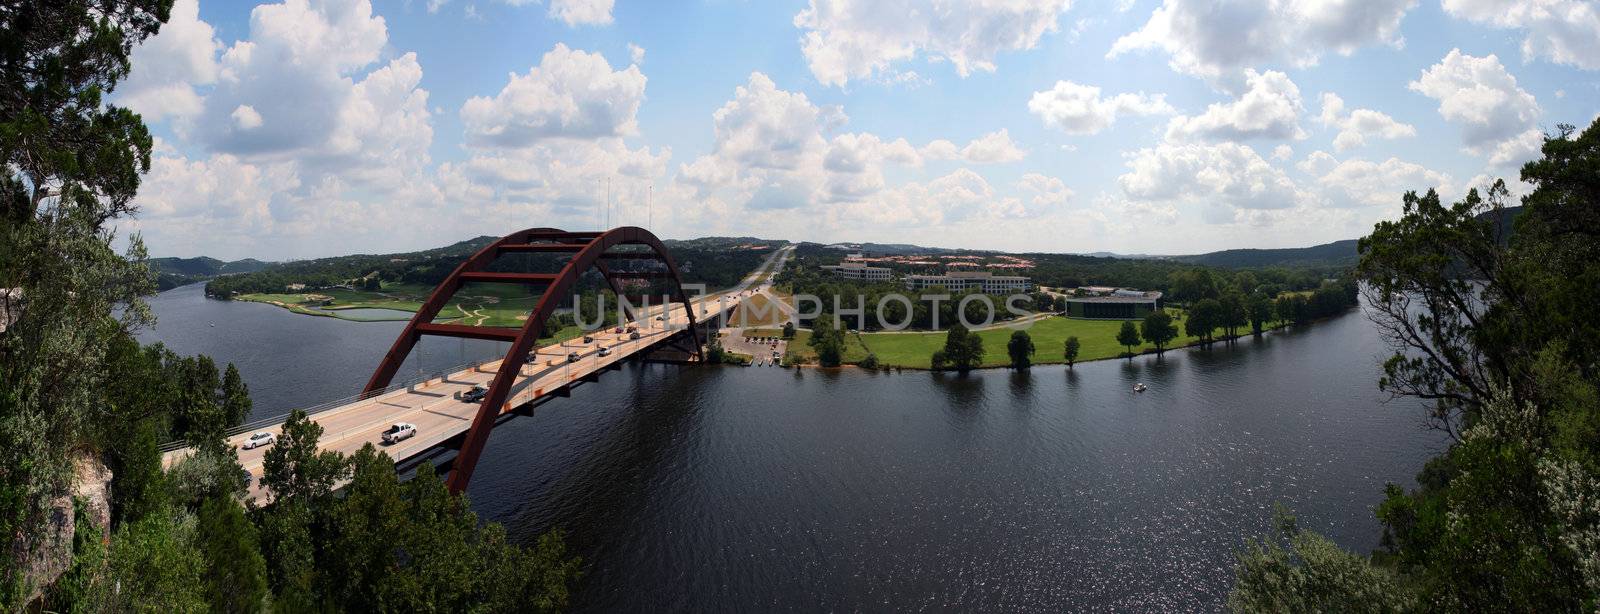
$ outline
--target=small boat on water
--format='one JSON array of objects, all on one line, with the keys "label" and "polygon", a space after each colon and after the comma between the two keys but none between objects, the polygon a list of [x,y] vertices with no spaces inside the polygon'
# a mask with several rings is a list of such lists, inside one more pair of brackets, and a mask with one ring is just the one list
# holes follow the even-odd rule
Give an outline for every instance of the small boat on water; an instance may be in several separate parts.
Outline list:
[{"label": "small boat on water", "polygon": [[1137,383],[1133,386],[1133,391],[1138,392],[1143,392],[1147,390],[1147,386],[1141,382]]}]

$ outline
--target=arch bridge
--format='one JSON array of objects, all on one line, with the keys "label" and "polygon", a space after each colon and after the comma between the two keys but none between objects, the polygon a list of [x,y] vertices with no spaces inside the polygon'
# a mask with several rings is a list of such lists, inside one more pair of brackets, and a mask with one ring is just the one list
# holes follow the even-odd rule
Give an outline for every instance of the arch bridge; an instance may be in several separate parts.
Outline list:
[{"label": "arch bridge", "polygon": [[[621,227],[602,232],[570,232],[553,228],[530,228],[499,238],[461,263],[434,289],[384,355],[360,394],[306,410],[325,429],[318,447],[352,453],[369,442],[381,446],[403,470],[430,459],[446,458],[447,484],[455,493],[465,490],[494,427],[554,399],[568,397],[574,387],[597,380],[603,371],[619,369],[623,361],[643,359],[693,363],[701,358],[701,339],[710,323],[726,319],[753,285],[782,266],[789,250],[781,247],[738,286],[725,292],[690,298],[685,291],[676,261],[655,236],[641,227]],[[584,338],[538,345],[547,321],[573,295],[582,276],[596,270],[606,286],[622,298],[626,324],[586,333]],[[454,295],[471,283],[527,285],[539,295],[521,327],[487,327],[435,321]],[[395,382],[403,363],[424,335],[507,342],[504,356],[408,381]],[[283,416],[233,428],[227,442],[239,447],[240,463],[258,478],[266,447],[244,450],[242,445],[252,432],[280,433]],[[555,273],[504,272],[491,265],[511,254],[548,254],[566,258]],[[656,305],[647,296],[627,295],[629,281],[658,279],[667,290]],[[384,445],[381,432],[398,421],[417,425],[415,437]],[[171,465],[190,452],[176,443],[164,448],[164,464]],[[481,400],[463,400],[474,387],[485,388]],[[254,479],[251,493],[265,497]]]}]

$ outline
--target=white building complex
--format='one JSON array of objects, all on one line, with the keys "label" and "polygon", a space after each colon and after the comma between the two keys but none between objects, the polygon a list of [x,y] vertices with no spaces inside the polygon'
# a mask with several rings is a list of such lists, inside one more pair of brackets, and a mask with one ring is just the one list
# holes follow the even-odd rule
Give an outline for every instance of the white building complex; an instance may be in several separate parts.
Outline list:
[{"label": "white building complex", "polygon": [[939,286],[953,292],[964,292],[979,291],[989,294],[1011,294],[1028,292],[1030,284],[1027,277],[1019,276],[998,276],[986,271],[954,271],[941,275],[910,275],[905,278],[910,289],[917,290]]},{"label": "white building complex", "polygon": [[888,281],[892,277],[890,268],[868,266],[863,263],[847,261],[839,265],[824,265],[819,268],[831,271],[836,275],[845,278],[866,281]]}]

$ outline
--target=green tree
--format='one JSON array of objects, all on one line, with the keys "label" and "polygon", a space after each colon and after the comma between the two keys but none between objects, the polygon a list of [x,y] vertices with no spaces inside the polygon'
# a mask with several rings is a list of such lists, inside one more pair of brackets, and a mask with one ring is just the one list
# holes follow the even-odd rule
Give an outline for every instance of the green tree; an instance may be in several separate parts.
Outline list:
[{"label": "green tree", "polygon": [[1253,334],[1260,335],[1265,325],[1273,318],[1274,308],[1272,301],[1263,293],[1257,292],[1251,295],[1246,302],[1246,310]]},{"label": "green tree", "polygon": [[1078,337],[1074,336],[1069,336],[1064,343],[1064,351],[1063,356],[1070,369],[1073,368],[1081,350],[1081,343]]},{"label": "green tree", "polygon": [[793,322],[785,322],[782,327],[782,338],[786,339],[790,339],[794,338],[796,332],[796,328]]},{"label": "green tree", "polygon": [[722,344],[719,333],[713,331],[707,338],[705,353],[705,360],[711,364],[721,364],[724,359],[724,347]]},{"label": "green tree", "polygon": [[981,365],[984,354],[981,337],[972,333],[962,324],[956,323],[948,330],[944,348],[934,353],[932,360],[936,369],[949,368],[965,372]]},{"label": "green tree", "polygon": [[[142,241],[134,234],[124,255],[113,250],[112,221],[130,214],[141,173],[148,171],[154,142],[137,114],[107,102],[106,97],[128,73],[131,47],[156,33],[170,10],[170,0],[150,0],[107,6],[90,2],[13,2],[0,9],[0,148],[0,290],[0,311],[20,315],[0,338],[0,487],[0,532],[7,552],[25,558],[43,541],[18,538],[42,533],[51,500],[67,492],[73,478],[71,455],[82,454],[91,435],[90,416],[103,403],[109,346],[118,332],[150,322],[149,308],[139,299],[154,288]],[[0,565],[0,609],[14,609],[23,595],[19,565]]]},{"label": "green tree", "polygon": [[294,501],[308,502],[327,495],[338,481],[348,474],[348,462],[339,452],[318,450],[317,443],[323,431],[322,427],[310,419],[303,410],[293,410],[284,423],[277,441],[264,455],[261,486],[271,492],[275,502]]},{"label": "green tree", "polygon": [[93,609],[108,611],[200,612],[206,609],[204,573],[206,573],[204,556],[194,547],[196,522],[192,516],[169,508],[122,526],[113,535],[105,576],[96,586],[89,601],[97,604]]},{"label": "green tree", "polygon": [[1219,315],[1217,323],[1225,332],[1226,337],[1231,338],[1238,337],[1238,329],[1249,323],[1249,314],[1245,302],[1245,297],[1233,288],[1222,295],[1218,302],[1220,307]]},{"label": "green tree", "polygon": [[1403,585],[1393,571],[1371,564],[1366,558],[1343,551],[1325,537],[1297,528],[1295,518],[1278,504],[1275,513],[1279,534],[1277,538],[1263,538],[1246,546],[1235,568],[1235,584],[1227,603],[1230,610],[1237,612],[1328,612],[1332,611],[1399,612],[1413,611],[1419,604],[1416,595]]},{"label": "green tree", "polygon": [[1141,331],[1143,339],[1155,345],[1158,355],[1163,354],[1167,344],[1177,337],[1178,331],[1170,314],[1163,310],[1156,310],[1148,314],[1143,321]]},{"label": "green tree", "polygon": [[198,517],[197,545],[204,563],[203,593],[213,612],[249,612],[259,610],[267,589],[266,567],[260,551],[256,527],[248,521],[241,506],[231,498],[210,498],[201,506]]},{"label": "green tree", "polygon": [[248,388],[234,364],[229,363],[225,370],[221,386],[221,399],[220,403],[226,426],[230,427],[243,423],[250,415],[253,406],[249,393]]},{"label": "green tree", "polygon": [[1212,341],[1213,333],[1220,325],[1223,316],[1221,303],[1214,299],[1205,299],[1195,303],[1189,311],[1185,324],[1185,335],[1199,338],[1202,343],[1208,343]]},{"label": "green tree", "polygon": [[[1385,391],[1430,402],[1429,423],[1450,435],[1450,445],[1418,474],[1416,490],[1390,485],[1376,512],[1385,529],[1372,563],[1393,571],[1421,608],[1454,611],[1588,611],[1600,600],[1600,470],[1600,346],[1592,342],[1600,332],[1592,307],[1594,288],[1600,287],[1600,120],[1578,135],[1570,125],[1544,140],[1542,159],[1524,165],[1521,178],[1533,186],[1514,222],[1504,204],[1511,196],[1502,181],[1446,206],[1434,192],[1404,194],[1401,218],[1380,223],[1360,243],[1359,284],[1342,282],[1325,284],[1293,307],[1296,321],[1327,315],[1358,292],[1365,294],[1367,311],[1394,350],[1377,385]],[[1294,585],[1277,579],[1288,574],[1322,576],[1317,562],[1303,556],[1278,564],[1285,570],[1240,589],[1293,603]],[[1365,572],[1324,568],[1375,588],[1384,586]]]},{"label": "green tree", "polygon": [[1142,340],[1137,325],[1132,321],[1124,321],[1117,336],[1117,340],[1119,344],[1123,345],[1127,348],[1126,355],[1131,360],[1134,355],[1134,348],[1142,344]]},{"label": "green tree", "polygon": [[835,367],[842,364],[844,349],[843,333],[834,326],[831,316],[824,314],[812,320],[812,333],[808,343],[817,353],[819,365],[826,367]]},{"label": "green tree", "polygon": [[1023,370],[1028,369],[1031,365],[1031,358],[1035,351],[1035,347],[1028,333],[1022,330],[1017,330],[1012,333],[1007,345],[1007,350],[1011,360],[1011,366],[1016,369]]}]

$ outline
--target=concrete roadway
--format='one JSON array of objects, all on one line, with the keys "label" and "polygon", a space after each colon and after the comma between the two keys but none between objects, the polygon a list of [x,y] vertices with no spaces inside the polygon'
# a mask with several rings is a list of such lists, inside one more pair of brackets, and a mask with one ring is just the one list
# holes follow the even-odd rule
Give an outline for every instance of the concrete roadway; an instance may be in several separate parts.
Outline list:
[{"label": "concrete roadway", "polygon": [[[467,430],[480,404],[464,402],[457,397],[477,384],[487,386],[494,377],[502,361],[496,360],[474,368],[315,414],[312,419],[325,429],[318,448],[352,454],[370,442],[377,446],[398,462],[422,453]],[[614,328],[590,333],[593,343],[571,340],[558,345],[536,348],[537,360],[523,367],[502,414],[593,372],[647,350],[686,324],[681,305],[664,321],[654,320],[664,306],[654,305],[636,324],[641,338],[630,341],[628,333],[616,333]],[[698,318],[716,316],[720,297],[729,311],[749,294],[748,287],[758,282],[768,283],[792,251],[793,246],[781,248],[735,288],[691,301]],[[249,495],[265,501],[266,497],[259,484],[264,456],[270,445],[248,450],[238,449],[239,462],[252,477]],[[393,445],[382,444],[381,433],[397,421],[416,425],[417,435]],[[227,444],[238,447],[255,431],[281,435],[281,423],[228,438]],[[186,448],[165,453],[162,464],[167,468],[190,453]],[[609,348],[609,356],[599,356],[600,347]],[[580,355],[576,363],[568,360],[571,353]]]}]

